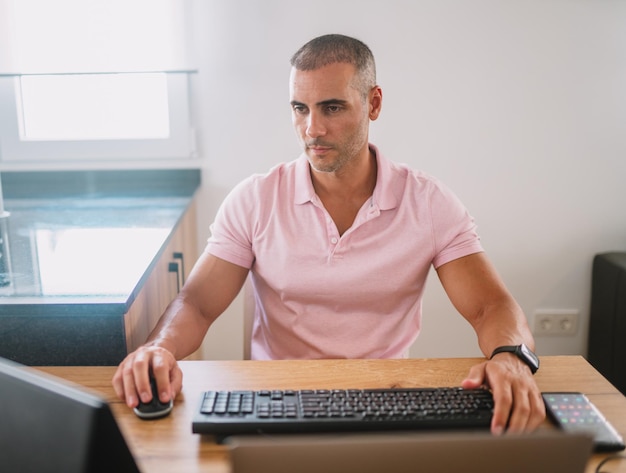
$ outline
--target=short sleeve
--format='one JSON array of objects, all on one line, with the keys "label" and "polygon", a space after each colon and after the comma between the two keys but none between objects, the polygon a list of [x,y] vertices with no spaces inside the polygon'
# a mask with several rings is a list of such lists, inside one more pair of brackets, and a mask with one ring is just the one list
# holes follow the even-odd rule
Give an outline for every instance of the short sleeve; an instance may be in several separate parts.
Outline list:
[{"label": "short sleeve", "polygon": [[434,186],[431,194],[430,205],[433,235],[433,239],[435,246],[435,255],[433,259],[433,266],[437,268],[446,263],[465,256],[483,251],[474,219],[456,195],[448,188],[440,182],[433,180]]},{"label": "short sleeve", "polygon": [[254,254],[252,248],[252,228],[253,224],[252,217],[255,213],[255,204],[256,200],[253,194],[253,178],[251,177],[238,184],[227,196],[221,205],[214,221],[210,227],[210,234],[205,251],[217,257],[246,268],[250,269],[254,261]]}]

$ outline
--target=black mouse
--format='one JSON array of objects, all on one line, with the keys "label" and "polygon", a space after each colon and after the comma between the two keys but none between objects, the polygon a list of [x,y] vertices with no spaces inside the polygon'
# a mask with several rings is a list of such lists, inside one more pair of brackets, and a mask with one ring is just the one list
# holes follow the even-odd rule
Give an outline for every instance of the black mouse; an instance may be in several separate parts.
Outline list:
[{"label": "black mouse", "polygon": [[147,403],[140,402],[138,406],[134,408],[134,411],[137,416],[143,419],[155,419],[163,417],[169,414],[173,407],[173,400],[171,400],[167,403],[163,403],[159,400],[155,378],[150,377],[150,382],[152,394],[152,400]]}]

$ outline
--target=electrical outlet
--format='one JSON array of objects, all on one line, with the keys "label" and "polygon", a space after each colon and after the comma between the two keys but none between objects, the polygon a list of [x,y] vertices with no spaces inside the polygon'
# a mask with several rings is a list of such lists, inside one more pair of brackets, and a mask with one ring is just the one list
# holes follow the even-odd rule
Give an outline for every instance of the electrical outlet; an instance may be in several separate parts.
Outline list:
[{"label": "electrical outlet", "polygon": [[577,333],[579,321],[579,311],[574,309],[541,309],[535,311],[534,322],[534,334],[540,336],[572,336]]}]

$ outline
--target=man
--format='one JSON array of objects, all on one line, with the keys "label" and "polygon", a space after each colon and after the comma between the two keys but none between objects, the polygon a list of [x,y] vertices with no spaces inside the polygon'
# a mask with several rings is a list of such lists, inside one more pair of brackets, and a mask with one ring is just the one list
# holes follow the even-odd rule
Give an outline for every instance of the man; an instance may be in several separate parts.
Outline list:
[{"label": "man", "polygon": [[422,294],[428,270],[433,265],[452,303],[475,329],[481,350],[489,359],[473,368],[461,385],[467,388],[489,385],[496,401],[491,429],[493,433],[532,431],[543,421],[546,411],[532,374],[536,368],[531,349],[534,342],[521,309],[504,286],[482,250],[473,220],[459,201],[444,185],[427,175],[390,162],[368,140],[369,121],[378,119],[382,104],[382,89],[376,85],[374,60],[369,48],[358,40],[340,35],[326,35],[310,41],[293,56],[290,80],[290,96],[294,126],[305,153],[297,160],[276,166],[268,174],[252,176],[235,188],[222,204],[212,228],[208,245],[178,297],[171,303],[145,345],[127,356],[112,379],[116,392],[131,407],[151,399],[148,376],[151,369],[158,383],[160,400],[167,401],[182,389],[182,375],[176,361],[197,350],[212,322],[230,305],[250,272],[256,303],[251,352],[255,359],[308,358],[402,358],[420,331]]}]

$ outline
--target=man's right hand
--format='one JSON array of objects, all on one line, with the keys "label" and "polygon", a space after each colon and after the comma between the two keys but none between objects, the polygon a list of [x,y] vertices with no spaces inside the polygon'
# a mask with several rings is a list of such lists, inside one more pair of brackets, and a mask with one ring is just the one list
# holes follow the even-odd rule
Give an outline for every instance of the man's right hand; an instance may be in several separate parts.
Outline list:
[{"label": "man's right hand", "polygon": [[146,403],[153,399],[149,380],[151,375],[155,377],[161,403],[166,403],[175,398],[182,388],[182,372],[171,352],[163,348],[155,346],[142,346],[130,354],[120,363],[112,380],[113,386],[117,396],[131,408],[137,407],[140,400]]}]

